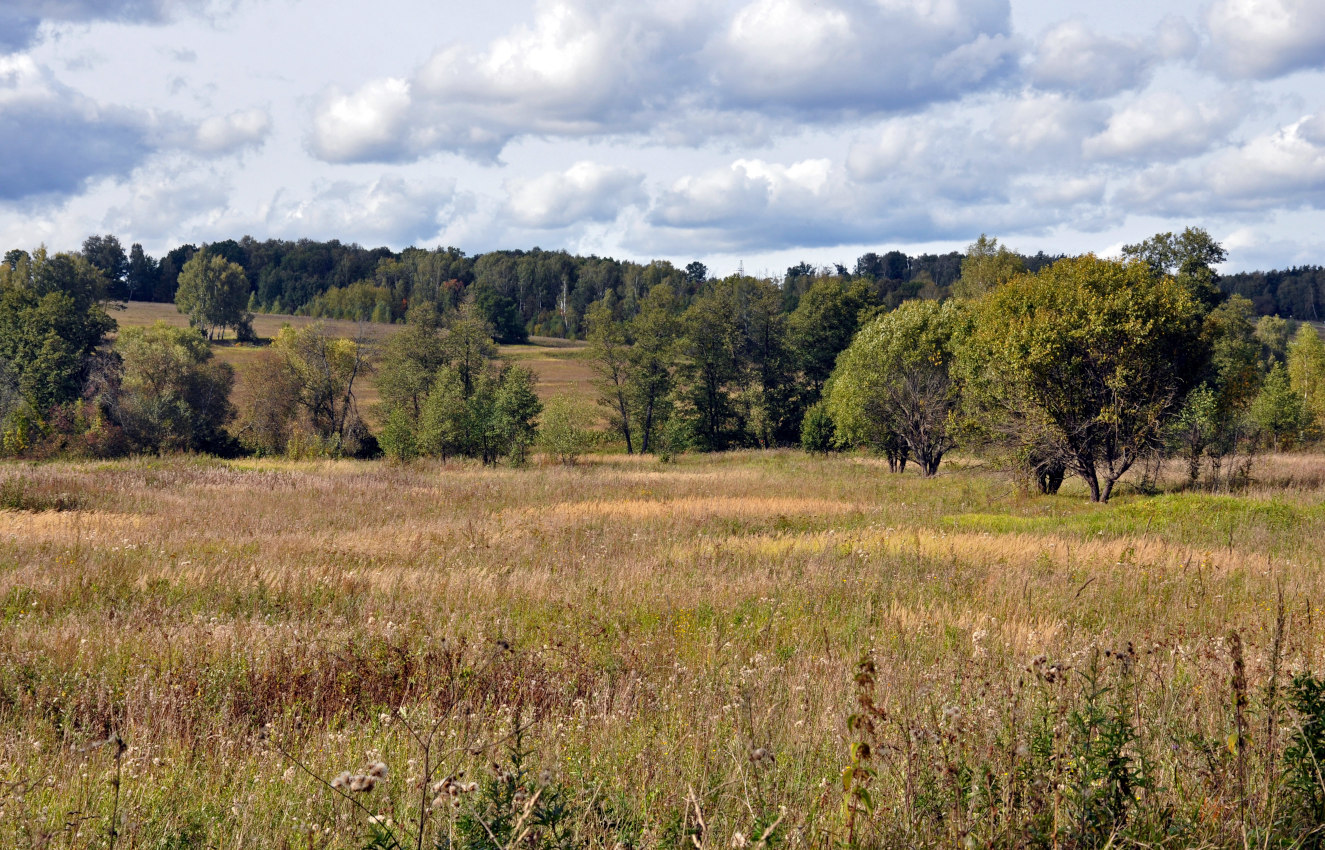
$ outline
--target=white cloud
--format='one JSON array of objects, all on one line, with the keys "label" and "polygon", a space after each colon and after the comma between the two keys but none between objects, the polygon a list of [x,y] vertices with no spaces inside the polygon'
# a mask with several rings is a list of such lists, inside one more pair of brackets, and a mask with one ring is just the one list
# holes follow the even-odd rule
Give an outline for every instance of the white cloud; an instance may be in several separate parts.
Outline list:
[{"label": "white cloud", "polygon": [[1110,117],[1107,128],[1084,142],[1083,149],[1088,158],[1141,158],[1151,162],[1195,155],[1206,151],[1240,123],[1248,110],[1248,99],[1235,91],[1215,102],[1201,101],[1169,91],[1161,91],[1141,98],[1120,109]]},{"label": "white cloud", "polygon": [[659,198],[652,216],[653,222],[671,227],[691,227],[729,223],[750,216],[756,216],[769,209],[805,207],[806,202],[821,205],[832,200],[827,191],[832,173],[831,163],[827,160],[808,160],[786,165],[754,159],[742,159],[734,162],[730,167],[680,179]]},{"label": "white cloud", "polygon": [[375,80],[348,94],[332,90],[315,112],[310,149],[332,162],[411,161],[442,150],[493,160],[511,139],[529,135],[557,138],[650,135],[680,141],[701,120],[708,140],[726,124],[737,134],[764,115],[780,121],[834,121],[918,107],[996,84],[1012,70],[1014,49],[1006,0],[826,0],[814,6],[806,0],[756,0],[739,7],[685,0],[660,6],[612,3],[607,0],[545,0],[531,24],[517,26],[482,49],[459,43],[440,49],[409,78]]},{"label": "white cloud", "polygon": [[292,238],[304,237],[345,239],[351,233],[359,240],[377,244],[405,245],[426,243],[440,232],[457,198],[454,181],[443,181],[431,186],[409,182],[398,177],[383,177],[371,183],[336,182],[303,199],[293,200],[278,198],[268,213],[267,224],[277,232]]},{"label": "white cloud", "polygon": [[1164,18],[1150,38],[1120,38],[1101,35],[1081,21],[1071,20],[1058,24],[1043,35],[1031,55],[1029,70],[1030,79],[1039,89],[1072,93],[1087,98],[1106,98],[1121,92],[1140,88],[1150,81],[1153,70],[1163,60],[1189,57],[1196,50],[1197,40],[1190,26],[1179,18]]},{"label": "white cloud", "polygon": [[1302,208],[1325,209],[1325,146],[1308,131],[1316,119],[1308,118],[1255,137],[1241,145],[1218,150],[1202,161],[1151,166],[1129,177],[1111,201],[1132,210],[1167,215],[1190,215],[1192,211],[1225,212]]},{"label": "white cloud", "polygon": [[231,113],[225,116],[214,116],[203,121],[198,126],[194,135],[193,146],[198,152],[209,155],[222,155],[234,153],[244,149],[259,146],[267,139],[271,129],[271,115],[265,110],[256,108]]},{"label": "white cloud", "polygon": [[230,187],[215,174],[194,174],[177,167],[138,170],[126,184],[128,196],[125,201],[109,208],[103,224],[112,232],[132,233],[135,241],[157,240],[189,232],[221,217],[226,213]]},{"label": "white cloud", "polygon": [[367,84],[358,91],[348,95],[333,91],[326,96],[316,113],[310,145],[314,154],[329,162],[365,161],[387,161],[400,157],[409,146],[405,124],[411,106],[410,85],[406,80],[389,78]]},{"label": "white cloud", "polygon": [[1228,201],[1260,206],[1299,202],[1313,205],[1318,208],[1325,206],[1325,147],[1302,131],[1305,120],[1288,126],[1277,132],[1260,136],[1237,148],[1220,154],[1205,170],[1214,195]]},{"label": "white cloud", "polygon": [[1325,5],[1317,0],[1218,0],[1207,10],[1206,21],[1211,41],[1209,60],[1225,76],[1237,78],[1267,79],[1301,69],[1325,67]]},{"label": "white cloud", "polygon": [[561,172],[547,174],[528,180],[511,181],[507,187],[507,209],[516,223],[529,227],[543,229],[563,228],[582,222],[603,222],[615,220],[624,207],[643,204],[648,199],[643,187],[644,174],[637,171],[582,161]]},{"label": "white cloud", "polygon": [[733,16],[723,39],[710,44],[705,57],[715,70],[712,97],[725,105],[777,114],[793,113],[801,117],[836,117],[894,111],[952,98],[996,83],[1012,69],[1014,42],[1010,35],[1009,5],[1003,0],[820,0],[753,0]]}]

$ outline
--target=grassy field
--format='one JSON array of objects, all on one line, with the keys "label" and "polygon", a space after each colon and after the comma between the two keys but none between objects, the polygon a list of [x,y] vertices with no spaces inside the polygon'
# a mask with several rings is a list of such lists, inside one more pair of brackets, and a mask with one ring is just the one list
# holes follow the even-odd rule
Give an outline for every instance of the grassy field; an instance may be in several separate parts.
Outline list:
[{"label": "grassy field", "polygon": [[[565,394],[580,397],[588,404],[593,405],[590,382],[593,375],[585,354],[585,343],[552,338],[533,337],[528,345],[500,346],[501,356],[532,369],[539,378],[535,389],[542,398]],[[233,397],[241,412],[258,388],[251,385],[249,367],[263,347],[220,340],[212,345],[217,358],[235,367],[236,383]],[[187,319],[171,304],[130,302],[125,309],[111,312],[121,327],[147,326],[159,320],[178,327],[187,327]],[[370,345],[379,345],[401,326],[376,323],[360,323],[336,320],[321,320],[330,333],[345,338],[366,339]],[[262,341],[270,340],[286,322],[297,328],[305,327],[319,320],[298,316],[266,314],[254,314],[254,330]],[[370,374],[367,379],[356,385],[356,395],[360,409],[372,428],[381,426],[375,409],[380,399]]]},{"label": "grassy field", "polygon": [[[1321,667],[1325,551],[1325,457],[1287,454],[1262,460],[1253,489],[1233,496],[1175,492],[1091,506],[1074,485],[1057,497],[1030,497],[976,465],[931,479],[891,475],[873,459],[772,452],[682,458],[674,464],[611,455],[582,465],[490,470],[471,465],[220,461],[184,458],[0,467],[0,513],[0,847],[275,848],[365,847],[374,829],[387,829],[413,848],[423,801],[427,843],[450,836],[456,846],[549,846],[548,803],[565,803],[560,827],[575,846],[642,847],[840,846],[1121,846],[1143,836],[1148,846],[1288,846],[1264,836],[1292,833],[1293,797],[1282,777],[1298,717],[1283,704],[1290,672]],[[324,782],[381,760],[390,771],[372,792],[342,796]],[[509,773],[517,728],[525,772]],[[436,793],[425,785],[465,772]]]}]

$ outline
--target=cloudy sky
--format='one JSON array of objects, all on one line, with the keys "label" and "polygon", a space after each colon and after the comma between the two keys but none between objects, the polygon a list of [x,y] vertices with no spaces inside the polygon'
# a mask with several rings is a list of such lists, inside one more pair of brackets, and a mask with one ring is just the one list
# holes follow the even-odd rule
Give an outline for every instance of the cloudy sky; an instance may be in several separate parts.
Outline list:
[{"label": "cloudy sky", "polygon": [[984,231],[1021,250],[1114,252],[1121,244],[1192,224],[1206,227],[1230,249],[1229,270],[1325,262],[1325,2],[1316,0],[665,0],[1,0],[0,5],[0,247],[75,248],[90,233],[113,233],[158,254],[178,244],[236,237],[331,238],[389,247],[454,245],[469,252],[537,246],[639,259],[704,260],[714,272],[780,272],[795,262],[851,264],[864,251],[960,249]]}]

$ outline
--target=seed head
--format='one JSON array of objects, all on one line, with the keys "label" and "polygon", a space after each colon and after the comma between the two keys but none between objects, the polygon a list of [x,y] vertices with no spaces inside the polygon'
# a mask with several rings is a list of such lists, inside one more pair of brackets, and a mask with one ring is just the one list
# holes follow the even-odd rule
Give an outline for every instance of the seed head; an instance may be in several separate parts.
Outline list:
[{"label": "seed head", "polygon": [[367,774],[377,779],[385,781],[388,775],[388,767],[384,762],[378,761],[373,763],[368,767]]},{"label": "seed head", "polygon": [[332,780],[330,784],[333,789],[339,789],[347,787],[353,777],[351,775],[348,771],[346,771],[339,774]]},{"label": "seed head", "polygon": [[350,777],[349,786],[349,791],[363,793],[370,792],[374,789],[377,782],[376,777],[369,775],[357,775]]}]

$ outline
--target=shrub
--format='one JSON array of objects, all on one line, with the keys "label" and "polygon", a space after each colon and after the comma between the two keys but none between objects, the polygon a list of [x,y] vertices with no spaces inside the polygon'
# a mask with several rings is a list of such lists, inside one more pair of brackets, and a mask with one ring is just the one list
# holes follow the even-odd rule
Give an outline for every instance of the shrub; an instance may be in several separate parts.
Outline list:
[{"label": "shrub", "polygon": [[568,396],[558,396],[549,400],[545,406],[540,420],[539,433],[539,444],[562,464],[573,465],[584,454],[592,448],[595,440],[595,432],[591,430],[592,416],[584,403]]}]

